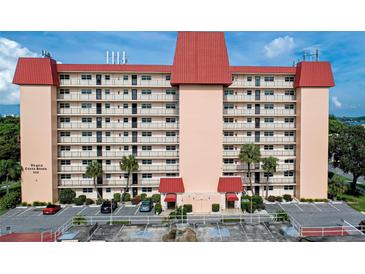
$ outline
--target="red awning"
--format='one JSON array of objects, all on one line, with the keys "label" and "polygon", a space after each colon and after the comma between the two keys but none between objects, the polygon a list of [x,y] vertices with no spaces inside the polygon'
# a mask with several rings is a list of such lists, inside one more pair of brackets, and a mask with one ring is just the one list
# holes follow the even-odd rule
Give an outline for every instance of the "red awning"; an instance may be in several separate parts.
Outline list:
[{"label": "red awning", "polygon": [[160,182],[159,191],[161,193],[183,193],[184,191],[184,186],[182,178],[173,177],[170,177],[166,178],[160,178]]},{"label": "red awning", "polygon": [[218,192],[242,192],[243,190],[242,180],[241,177],[221,177],[219,178],[218,187]]},{"label": "red awning", "polygon": [[238,198],[236,194],[234,193],[226,193],[226,200],[229,201],[238,201]]},{"label": "red awning", "polygon": [[164,201],[167,202],[176,202],[176,194],[174,193],[168,193],[165,198]]}]

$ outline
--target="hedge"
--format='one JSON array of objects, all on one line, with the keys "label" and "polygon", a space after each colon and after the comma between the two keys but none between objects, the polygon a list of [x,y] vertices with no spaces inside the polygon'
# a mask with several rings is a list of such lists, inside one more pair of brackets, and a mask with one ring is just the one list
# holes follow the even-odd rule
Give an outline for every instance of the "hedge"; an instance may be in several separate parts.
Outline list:
[{"label": "hedge", "polygon": [[98,198],[96,201],[97,206],[98,205],[101,205],[104,201],[102,198]]},{"label": "hedge", "polygon": [[4,195],[0,200],[0,209],[8,209],[16,207],[16,205],[20,202],[20,198],[21,196],[19,191],[13,191]]},{"label": "hedge", "polygon": [[71,189],[61,189],[59,195],[59,199],[61,204],[70,204],[72,203],[74,198],[76,197],[76,193]]},{"label": "hedge", "polygon": [[283,198],[286,202],[289,202],[293,200],[292,196],[289,194],[285,194],[284,193]]},{"label": "hedge", "polygon": [[272,195],[268,196],[267,200],[270,202],[275,202],[276,201],[276,197]]},{"label": "hedge", "polygon": [[147,196],[147,194],[145,193],[141,193],[140,195],[141,201],[142,201],[146,200]]},{"label": "hedge", "polygon": [[159,203],[155,205],[155,212],[156,214],[160,214],[162,212],[162,208],[161,203],[160,205]]},{"label": "hedge", "polygon": [[183,206],[186,211],[186,213],[191,213],[192,211],[192,204],[187,204],[183,205]]},{"label": "hedge", "polygon": [[82,202],[83,205],[86,201],[86,195],[79,195],[79,197],[78,197]]},{"label": "hedge", "polygon": [[94,204],[94,201],[92,199],[88,198],[86,198],[85,204],[88,205]]},{"label": "hedge", "polygon": [[114,193],[113,196],[114,201],[118,203],[119,202],[121,202],[121,194],[119,193]]},{"label": "hedge", "polygon": [[220,208],[220,205],[218,204],[212,204],[212,211],[215,212],[219,212]]},{"label": "hedge", "polygon": [[123,202],[127,202],[131,200],[131,197],[129,193],[128,192],[124,192],[122,195],[122,200]]},{"label": "hedge", "polygon": [[74,198],[73,203],[78,206],[80,206],[84,204],[84,202],[83,198],[77,197],[78,198]]},{"label": "hedge", "polygon": [[153,194],[152,197],[152,201],[155,203],[159,203],[161,199],[161,195],[159,194]]}]

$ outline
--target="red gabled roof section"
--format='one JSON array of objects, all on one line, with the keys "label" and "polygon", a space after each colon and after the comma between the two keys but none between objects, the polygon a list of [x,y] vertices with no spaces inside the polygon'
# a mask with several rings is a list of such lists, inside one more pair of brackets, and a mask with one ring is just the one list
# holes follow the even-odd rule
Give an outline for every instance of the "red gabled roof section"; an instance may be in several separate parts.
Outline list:
[{"label": "red gabled roof section", "polygon": [[296,72],[296,67],[285,67],[265,66],[230,66],[230,69],[231,73],[236,73],[253,74],[257,74],[255,73],[262,74],[295,74]]},{"label": "red gabled roof section", "polygon": [[137,65],[127,64],[123,65],[111,64],[57,64],[57,70],[60,72],[138,72],[165,73],[170,73],[172,66],[170,65]]},{"label": "red gabled roof section", "polygon": [[160,182],[159,191],[161,193],[182,193],[186,190],[184,190],[184,186],[182,178],[169,177],[167,178],[160,178]]},{"label": "red gabled roof section", "polygon": [[57,66],[56,61],[50,58],[39,58],[23,57],[19,57],[16,69],[13,80],[13,84],[24,85],[45,85],[58,86],[59,82],[57,72]]},{"label": "red gabled roof section", "polygon": [[219,178],[218,187],[218,192],[242,192],[243,190],[242,180],[241,177],[221,177]]},{"label": "red gabled roof section", "polygon": [[220,84],[227,86],[232,83],[231,74],[229,68],[229,62],[225,40],[223,32],[179,32],[178,34],[174,59],[171,77],[171,84],[175,85],[186,84]]},{"label": "red gabled roof section", "polygon": [[332,71],[331,66],[329,62],[308,62],[304,61],[297,64],[295,81],[294,84],[295,88],[302,87],[332,87],[335,85]]}]

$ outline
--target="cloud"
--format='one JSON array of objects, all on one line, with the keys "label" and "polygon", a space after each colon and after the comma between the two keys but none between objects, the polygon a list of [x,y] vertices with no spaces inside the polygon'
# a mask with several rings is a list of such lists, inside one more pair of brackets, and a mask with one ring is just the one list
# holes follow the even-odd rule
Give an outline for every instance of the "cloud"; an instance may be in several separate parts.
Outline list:
[{"label": "cloud", "polygon": [[0,37],[0,104],[15,104],[19,103],[19,90],[18,86],[12,84],[13,77],[18,58],[26,56],[31,57],[35,57],[39,55],[31,51],[25,47],[15,41],[2,37]]},{"label": "cloud", "polygon": [[294,38],[287,35],[283,37],[279,37],[273,40],[268,44],[264,45],[264,49],[266,57],[270,58],[274,58],[284,53],[290,52],[295,46]]},{"label": "cloud", "polygon": [[332,102],[335,107],[340,108],[342,107],[342,104],[339,100],[337,96],[332,96],[331,99]]}]

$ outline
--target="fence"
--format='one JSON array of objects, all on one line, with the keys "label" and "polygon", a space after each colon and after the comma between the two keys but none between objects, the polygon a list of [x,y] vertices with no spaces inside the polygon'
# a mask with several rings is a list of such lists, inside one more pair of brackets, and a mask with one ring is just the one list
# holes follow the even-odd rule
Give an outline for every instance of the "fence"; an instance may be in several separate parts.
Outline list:
[{"label": "fence", "polygon": [[356,227],[352,225],[348,222],[344,220],[343,224],[338,226],[334,226],[312,227],[300,227],[300,236],[304,237],[313,236],[318,236],[322,237],[329,236],[341,236],[356,235],[360,235],[365,236],[364,232],[365,230],[365,225],[361,225],[357,227]]}]

